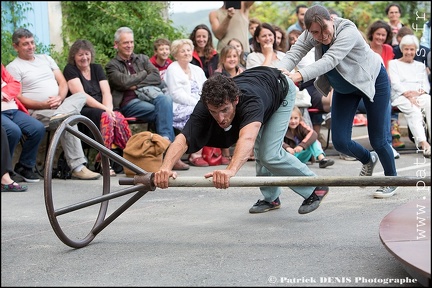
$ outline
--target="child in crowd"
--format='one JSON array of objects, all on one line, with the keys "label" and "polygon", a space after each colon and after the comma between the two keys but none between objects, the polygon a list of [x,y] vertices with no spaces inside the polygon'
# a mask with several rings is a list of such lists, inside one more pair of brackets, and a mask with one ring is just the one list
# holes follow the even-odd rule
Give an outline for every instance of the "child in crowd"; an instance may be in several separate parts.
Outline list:
[{"label": "child in crowd", "polygon": [[325,168],[334,164],[333,160],[326,158],[323,150],[320,144],[317,140],[318,137],[316,132],[303,121],[301,111],[296,105],[292,111],[287,131],[282,145],[285,150],[298,158],[301,162],[306,163],[313,157],[319,161],[319,168]]},{"label": "child in crowd", "polygon": [[161,76],[161,80],[164,81],[164,75],[169,65],[173,62],[170,58],[170,49],[171,43],[168,39],[162,38],[158,38],[160,39],[155,40],[153,44],[154,48],[154,55],[150,58],[150,62],[159,70]]}]

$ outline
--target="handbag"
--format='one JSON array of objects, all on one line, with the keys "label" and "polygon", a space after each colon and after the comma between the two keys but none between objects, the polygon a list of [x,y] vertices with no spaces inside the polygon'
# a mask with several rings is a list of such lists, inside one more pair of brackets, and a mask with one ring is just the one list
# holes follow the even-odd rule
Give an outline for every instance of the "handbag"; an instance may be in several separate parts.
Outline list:
[{"label": "handbag", "polygon": [[222,163],[222,152],[220,148],[212,147],[208,146],[204,146],[202,150],[202,157],[209,165],[210,166],[214,166],[221,165]]},{"label": "handbag", "polygon": [[299,90],[299,89],[296,85],[296,97],[295,104],[297,107],[304,108],[310,107],[312,106],[311,101],[311,97],[307,90],[308,89]]}]

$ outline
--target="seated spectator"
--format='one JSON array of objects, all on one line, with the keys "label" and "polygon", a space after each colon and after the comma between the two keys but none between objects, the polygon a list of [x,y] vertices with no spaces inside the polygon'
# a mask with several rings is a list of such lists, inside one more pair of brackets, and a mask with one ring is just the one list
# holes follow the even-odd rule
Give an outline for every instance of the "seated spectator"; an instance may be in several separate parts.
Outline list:
[{"label": "seated spectator", "polygon": [[[169,65],[165,74],[165,79],[168,89],[168,91],[173,100],[173,127],[181,131],[182,131],[191,114],[199,100],[202,87],[207,78],[206,78],[203,70],[198,66],[191,64],[192,54],[194,50],[192,41],[189,39],[177,39],[179,40],[174,40],[171,46],[171,51],[175,61]],[[189,163],[194,166],[204,167],[209,165],[206,160],[202,157],[202,150],[189,155]]]},{"label": "seated spectator", "polygon": [[[116,57],[110,60],[106,67],[106,71],[112,94],[114,109],[118,109],[126,117],[135,117],[140,120],[147,122],[155,122],[156,133],[172,142],[174,140],[173,117],[173,107],[172,98],[162,92],[150,99],[140,99],[135,91],[144,87],[157,87],[161,85],[161,79],[159,71],[150,61],[148,56],[144,54],[136,54],[133,52],[134,44],[134,35],[132,30],[128,27],[121,27],[115,32],[114,39],[115,46],[117,53]],[[176,165],[174,169],[178,169]]]},{"label": "seated spectator", "polygon": [[250,53],[244,51],[244,47],[242,45],[241,41],[236,38],[232,38],[228,43],[227,45],[229,45],[233,46],[237,49],[239,56],[239,66],[243,68],[244,69],[246,69],[246,65],[247,55]]},{"label": "seated spectator", "polygon": [[[221,51],[219,59],[219,63],[218,68],[213,75],[220,74],[224,75],[228,77],[233,77],[238,75],[244,71],[245,69],[240,66],[239,62],[240,58],[236,47],[230,45],[226,45]],[[227,166],[230,162],[231,157],[229,148],[222,148],[222,164]]]},{"label": "seated spectator", "polygon": [[[426,64],[427,60],[426,58],[428,53],[430,50],[430,48],[424,45],[420,44],[419,47],[418,51],[416,51],[416,54],[413,59],[422,63]],[[411,30],[408,26],[404,26],[399,29],[399,30],[396,36],[397,41],[400,42],[402,38],[406,35],[415,35],[412,29]],[[402,53],[400,48],[399,45],[393,47],[394,57],[394,59],[398,59],[402,57]]]},{"label": "seated spectator", "polygon": [[[31,116],[41,121],[45,126],[49,126],[51,130],[55,129],[60,125],[62,121],[72,115],[79,115],[82,108],[86,102],[86,95],[82,93],[77,93],[67,97],[68,90],[67,83],[63,75],[55,61],[50,56],[42,54],[35,54],[36,45],[34,41],[34,36],[30,31],[24,28],[19,28],[12,34],[12,40],[14,48],[19,56],[6,66],[7,71],[18,81],[22,83],[22,91],[18,98],[24,105],[28,109]],[[89,170],[86,166],[87,162],[82,146],[81,140],[70,133],[66,131],[60,139],[61,143],[68,166],[71,168],[73,178],[85,180],[94,180],[100,178],[100,174]],[[77,125],[73,125],[72,129],[78,129]]]},{"label": "seated spectator", "polygon": [[291,48],[296,42],[298,38],[301,34],[302,32],[299,30],[294,29],[290,31],[287,36],[288,44],[288,50],[292,49]]},{"label": "seated spectator", "polygon": [[385,68],[389,67],[388,66],[388,61],[394,58],[394,54],[392,46],[387,43],[391,43],[392,39],[392,32],[391,28],[389,24],[382,20],[377,20],[370,25],[367,32],[366,36],[371,49],[381,57],[383,63]]},{"label": "seated spectator", "polygon": [[249,39],[249,45],[250,51],[248,51],[248,53],[253,52],[253,41],[255,29],[261,24],[261,23],[262,22],[255,18],[251,18],[250,20],[249,18],[249,27],[248,25],[249,32],[251,36]]},{"label": "seated spectator", "polygon": [[2,125],[1,130],[1,192],[22,192],[27,191],[28,187],[24,185],[17,184],[11,177],[10,175],[14,173],[12,167],[12,158],[10,154],[9,143],[6,131]]},{"label": "seated spectator", "polygon": [[240,74],[245,69],[241,67],[239,63],[240,58],[236,47],[230,45],[226,45],[221,51],[220,55],[219,60],[218,68],[215,71],[214,75],[217,74],[222,74],[228,77],[233,77]]},{"label": "seated spectator", "polygon": [[272,25],[268,23],[261,23],[255,30],[253,45],[255,51],[251,53],[247,56],[246,70],[258,66],[266,66],[275,67],[275,64],[281,60],[286,54],[277,49],[276,37],[276,33]]},{"label": "seated spectator", "polygon": [[39,182],[39,177],[34,171],[38,150],[41,142],[45,133],[45,127],[41,122],[29,115],[27,110],[17,98],[21,90],[21,84],[10,75],[2,63],[1,66],[1,73],[2,85],[1,92],[2,96],[1,109],[1,123],[6,132],[10,156],[12,159],[16,147],[24,135],[25,139],[22,145],[22,150],[18,162],[15,167],[15,172],[27,182]]},{"label": "seated spectator", "polygon": [[277,50],[282,51],[280,52],[286,53],[288,49],[288,42],[286,32],[280,27],[276,25],[273,25],[273,27],[276,33],[276,38]]},{"label": "seated spectator", "polygon": [[[155,67],[158,68],[161,78],[161,84],[160,86],[164,94],[169,94],[168,88],[165,81],[165,74],[169,65],[174,62],[170,58],[171,52],[171,43],[168,39],[162,38],[158,38],[154,43],[154,48],[155,54],[149,59]],[[188,164],[185,163],[180,159],[174,167],[174,170],[187,170],[190,168]]]},{"label": "seated spectator", "polygon": [[[87,40],[77,40],[72,45],[69,51],[68,59],[68,63],[65,67],[63,72],[69,88],[69,95],[79,93],[83,93],[87,96],[86,105],[81,109],[81,114],[91,120],[97,126],[101,133],[104,140],[105,147],[109,149],[114,149],[118,148],[122,150],[126,147],[126,144],[132,134],[127,121],[119,111],[114,111],[113,106],[113,100],[108,82],[102,66],[99,64],[94,63],[95,55],[95,51],[91,42]],[[100,165],[101,155],[97,153],[95,168],[97,169]],[[116,176],[116,172],[110,166],[110,176]],[[88,135],[92,135],[91,131],[86,131]]]},{"label": "seated spectator", "polygon": [[[272,25],[268,23],[262,23],[257,26],[254,33],[253,37],[252,46],[254,52],[249,53],[247,57],[246,69],[248,69],[259,66],[266,66],[275,67],[275,64],[283,58],[285,54],[277,49],[276,38],[276,33]],[[255,161],[255,156],[253,150],[249,157],[248,161]]]},{"label": "seated spectator", "polygon": [[219,60],[219,56],[216,50],[213,45],[212,34],[209,28],[205,24],[201,24],[196,26],[190,35],[189,39],[192,40],[194,47],[191,63],[200,67],[204,70],[206,78],[212,76],[217,67]]},{"label": "seated spectator", "polygon": [[169,58],[171,53],[170,50],[171,43],[168,39],[162,38],[158,38],[160,39],[155,40],[153,44],[154,48],[154,55],[150,58],[150,62],[159,70],[161,78],[161,81],[164,82],[164,75],[168,67],[173,61]]},{"label": "seated spectator", "polygon": [[[431,83],[430,78],[430,69],[428,64],[428,54],[429,56],[429,62],[430,60],[430,46],[429,48],[430,43],[428,44],[424,42],[420,42],[419,48],[416,52],[414,59],[415,60],[425,64],[427,68],[429,79],[429,83]],[[396,36],[398,42],[400,42],[402,38],[406,35],[415,35],[413,31],[413,30],[406,26],[402,26],[399,30]],[[394,59],[398,59],[402,57],[402,53],[399,46],[395,46],[396,47],[393,47],[394,56],[395,54]],[[423,29],[423,35],[422,39],[424,39],[423,37],[425,36],[425,32],[430,34],[430,29],[429,32]],[[427,24],[431,21],[427,21],[424,26],[428,28]],[[397,115],[399,114],[395,112],[396,119],[397,121]],[[429,25],[429,30],[430,28],[430,23]]]},{"label": "seated spectator", "polygon": [[[430,158],[431,152],[430,143],[427,142],[427,137],[425,131],[425,127],[431,132],[431,98],[427,91],[431,91],[425,64],[413,59],[419,47],[419,41],[415,35],[406,35],[401,40],[399,45],[403,55],[400,59],[390,60],[388,71],[391,82],[391,105],[397,107],[405,116],[407,124],[411,131],[415,142],[418,148],[422,150],[424,157]],[[423,125],[423,112],[426,117],[426,126]]]},{"label": "seated spectator", "polygon": [[282,146],[287,152],[297,157],[301,162],[306,163],[313,157],[319,161],[319,168],[325,168],[334,164],[332,159],[325,158],[325,154],[320,144],[317,139],[317,133],[303,121],[300,109],[296,106],[294,106],[290,119],[287,131]]}]

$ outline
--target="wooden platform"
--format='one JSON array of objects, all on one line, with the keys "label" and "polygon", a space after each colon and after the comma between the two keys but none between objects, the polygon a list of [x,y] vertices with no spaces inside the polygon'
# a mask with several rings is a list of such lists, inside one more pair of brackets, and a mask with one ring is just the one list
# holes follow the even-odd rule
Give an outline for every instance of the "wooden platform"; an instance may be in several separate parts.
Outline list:
[{"label": "wooden platform", "polygon": [[417,279],[420,284],[426,287],[430,287],[431,281],[431,224],[430,220],[431,210],[431,206],[430,199],[423,200],[419,199],[407,203],[395,209],[383,218],[380,224],[379,230],[380,238],[387,250],[401,262],[405,269],[412,277]]}]

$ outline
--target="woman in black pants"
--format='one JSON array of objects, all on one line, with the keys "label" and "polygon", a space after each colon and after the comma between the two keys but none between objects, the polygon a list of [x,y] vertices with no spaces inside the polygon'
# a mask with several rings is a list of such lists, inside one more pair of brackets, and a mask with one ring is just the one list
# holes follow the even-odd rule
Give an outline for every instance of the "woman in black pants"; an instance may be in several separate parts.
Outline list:
[{"label": "woman in black pants", "polygon": [[21,185],[12,180],[9,173],[13,173],[12,164],[12,160],[10,155],[8,138],[7,137],[6,131],[2,125],[1,130],[1,176],[2,174],[1,181],[1,192],[23,192],[27,190],[27,186]]}]

